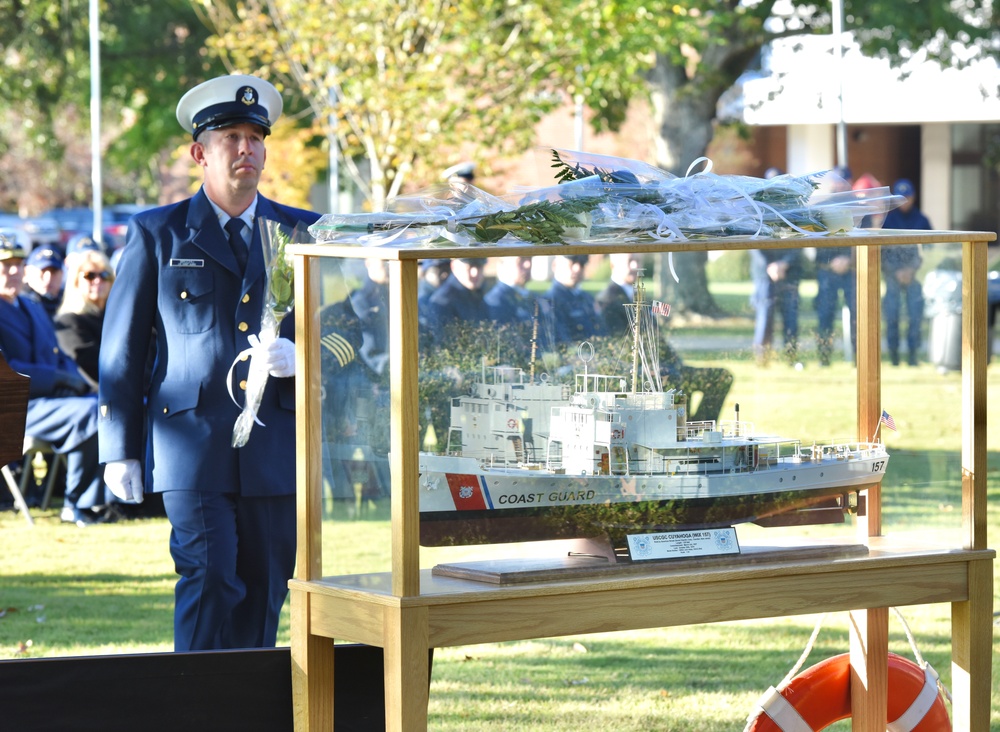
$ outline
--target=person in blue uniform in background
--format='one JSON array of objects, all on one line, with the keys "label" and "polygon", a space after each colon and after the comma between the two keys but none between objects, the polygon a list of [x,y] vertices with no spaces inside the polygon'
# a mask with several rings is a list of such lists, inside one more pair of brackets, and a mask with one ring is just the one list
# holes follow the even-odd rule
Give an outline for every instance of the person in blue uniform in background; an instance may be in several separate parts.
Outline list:
[{"label": "person in blue uniform in background", "polygon": [[495,259],[497,281],[484,296],[484,300],[489,309],[491,319],[501,325],[530,323],[536,316],[536,299],[525,287],[530,278],[532,263],[532,257],[514,256]]},{"label": "person in blue uniform in background", "polygon": [[834,323],[839,312],[840,298],[842,293],[843,306],[848,308],[852,349],[852,356],[856,349],[856,272],[853,247],[819,247],[816,252],[816,273],[818,286],[815,304],[818,319],[817,336],[817,344],[820,366],[830,366],[833,351],[834,335]]},{"label": "person in blue uniform in background", "polygon": [[[886,290],[883,300],[883,312],[886,323],[886,339],[891,363],[898,366],[900,362],[901,310],[905,304],[907,324],[906,340],[907,348],[907,363],[912,366],[918,365],[924,304],[922,285],[916,276],[922,262],[919,244],[881,247],[881,264]],[[916,193],[913,183],[907,179],[900,179],[893,184],[892,193],[906,198],[902,205],[888,212],[883,225],[884,229],[923,230],[932,230],[928,217],[915,205]]]},{"label": "person in blue uniform in background", "polygon": [[21,293],[26,252],[10,239],[0,236],[0,346],[12,370],[30,377],[29,396],[25,433],[51,443],[55,451],[67,456],[66,492],[60,520],[85,527],[101,521],[108,502],[99,468],[97,437],[97,400],[74,361],[58,347],[55,327],[43,307]]},{"label": "person in blue uniform in background", "polygon": [[751,304],[755,309],[755,327],[753,344],[756,361],[760,365],[767,365],[773,353],[774,314],[780,313],[782,320],[784,359],[791,365],[798,367],[799,300],[799,287],[802,271],[802,254],[800,249],[776,249],[750,250],[750,268],[753,285]]},{"label": "person in blue uniform in background", "polygon": [[[107,305],[100,357],[99,427],[100,453],[109,487],[122,499],[141,501],[144,489],[160,493],[171,526],[170,549],[179,577],[175,590],[174,645],[176,651],[273,646],[295,559],[295,506],[294,317],[284,318],[278,338],[253,352],[270,370],[258,416],[264,426],[255,427],[243,449],[231,447],[233,425],[240,412],[227,390],[227,375],[233,365],[232,388],[236,395],[244,390],[250,359],[236,360],[260,327],[265,284],[264,262],[258,218],[292,227],[316,222],[317,214],[278,204],[257,193],[266,156],[265,139],[282,110],[282,98],[271,84],[253,76],[233,75],[208,80],[184,94],[177,107],[177,120],[193,138],[189,153],[203,172],[203,187],[190,199],[136,214],[129,223],[127,239]],[[151,339],[155,345],[150,377],[145,377]]]},{"label": "person in blue uniform in background", "polygon": [[585,275],[585,268],[589,260],[589,255],[560,255],[553,258],[552,263],[553,282],[544,297],[551,341],[557,346],[577,347],[580,343],[593,336],[604,334],[594,297],[580,287]]},{"label": "person in blue uniform in background", "polygon": [[425,311],[420,313],[421,324],[432,338],[441,336],[441,329],[457,322],[482,323],[489,320],[489,309],[484,300],[484,268],[487,262],[486,258],[461,258],[451,260],[451,273],[428,299]]}]

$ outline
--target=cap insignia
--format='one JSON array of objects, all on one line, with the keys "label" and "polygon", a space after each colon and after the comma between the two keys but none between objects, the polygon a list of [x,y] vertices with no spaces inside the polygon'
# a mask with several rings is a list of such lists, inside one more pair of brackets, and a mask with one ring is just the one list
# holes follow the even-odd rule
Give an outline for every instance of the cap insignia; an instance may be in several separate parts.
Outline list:
[{"label": "cap insignia", "polygon": [[241,100],[243,104],[248,106],[252,105],[256,103],[256,94],[255,90],[251,87],[247,86],[248,87],[244,87],[242,95]]}]

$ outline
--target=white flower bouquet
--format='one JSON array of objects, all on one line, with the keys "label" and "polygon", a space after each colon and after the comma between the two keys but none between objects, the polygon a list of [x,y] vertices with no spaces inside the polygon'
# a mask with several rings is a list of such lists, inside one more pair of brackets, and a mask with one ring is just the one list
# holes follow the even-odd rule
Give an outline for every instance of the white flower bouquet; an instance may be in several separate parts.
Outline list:
[{"label": "white flower bouquet", "polygon": [[245,446],[254,424],[264,426],[257,415],[269,374],[266,365],[264,351],[277,338],[282,321],[294,308],[294,272],[291,258],[285,251],[286,245],[293,242],[313,242],[308,232],[298,227],[293,229],[272,220],[259,218],[265,273],[264,301],[259,332],[247,337],[251,347],[240,353],[230,370],[230,395],[232,396],[232,370],[244,357],[250,357],[244,405],[235,423],[232,438],[232,447]]}]

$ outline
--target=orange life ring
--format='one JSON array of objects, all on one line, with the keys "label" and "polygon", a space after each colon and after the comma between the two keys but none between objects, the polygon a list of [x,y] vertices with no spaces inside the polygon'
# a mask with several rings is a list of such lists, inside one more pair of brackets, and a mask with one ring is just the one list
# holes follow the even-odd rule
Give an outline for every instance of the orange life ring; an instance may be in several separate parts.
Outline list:
[{"label": "orange life ring", "polygon": [[[838,721],[851,718],[850,654],[842,654],[823,661],[798,674],[780,693],[772,687],[758,703],[758,715],[747,728],[745,732],[817,732]],[[945,703],[937,687],[937,674],[929,665],[924,668],[905,658],[890,652],[888,659],[887,732],[940,732],[952,729]]]},{"label": "orange life ring", "polygon": [[517,420],[513,418],[509,418],[507,422],[507,425],[509,429],[515,429],[517,426]]}]

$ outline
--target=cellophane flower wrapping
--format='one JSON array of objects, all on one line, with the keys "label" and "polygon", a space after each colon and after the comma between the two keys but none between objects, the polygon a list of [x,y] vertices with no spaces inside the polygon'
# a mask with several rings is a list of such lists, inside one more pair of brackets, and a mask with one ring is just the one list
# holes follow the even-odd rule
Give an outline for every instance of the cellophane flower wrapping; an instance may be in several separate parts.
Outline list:
[{"label": "cellophane flower wrapping", "polygon": [[313,243],[313,239],[303,225],[292,228],[270,219],[258,218],[265,269],[264,301],[259,332],[248,337],[250,361],[243,408],[235,423],[232,438],[233,448],[246,446],[254,424],[264,426],[257,416],[269,375],[268,370],[264,362],[263,350],[278,337],[280,326],[283,320],[294,309],[294,270],[291,256],[286,253],[286,245],[293,243]]},{"label": "cellophane flower wrapping", "polygon": [[501,241],[538,243],[675,241],[731,237],[770,238],[848,234],[863,226],[870,226],[904,200],[885,189],[847,190],[830,170],[802,176],[782,175],[768,179],[713,173],[710,159],[695,160],[683,178],[638,160],[569,150],[546,149],[555,184],[515,189],[502,196],[493,196],[467,183],[440,186],[394,200],[384,213],[326,215],[309,230],[317,239],[376,246],[432,245],[441,241],[466,246],[492,245]]}]

